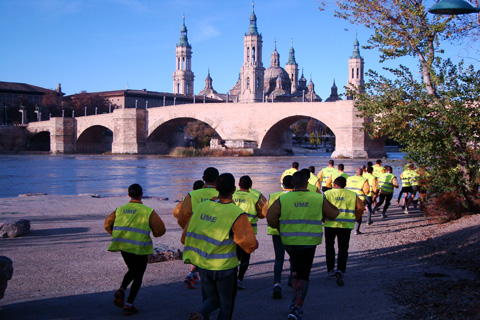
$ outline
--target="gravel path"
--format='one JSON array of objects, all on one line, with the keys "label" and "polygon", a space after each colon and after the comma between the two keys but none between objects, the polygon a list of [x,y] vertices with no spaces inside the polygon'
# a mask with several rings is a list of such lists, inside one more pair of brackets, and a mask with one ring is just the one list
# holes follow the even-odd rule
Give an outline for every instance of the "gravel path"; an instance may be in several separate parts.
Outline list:
[{"label": "gravel path", "polygon": [[[309,291],[304,307],[304,319],[480,319],[479,263],[480,259],[479,244],[480,215],[470,216],[444,225],[425,219],[418,210],[409,215],[402,214],[397,206],[392,206],[387,219],[375,217],[373,226],[362,226],[363,235],[352,236],[345,286],[339,288],[332,279],[327,279],[323,244],[317,248]],[[124,318],[120,309],[112,305],[112,293],[118,288],[126,268],[120,254],[106,251],[111,237],[103,230],[103,220],[115,208],[128,201],[127,197],[95,198],[84,196],[36,196],[0,199],[0,219],[31,219],[32,230],[27,236],[11,239],[0,239],[0,255],[6,255],[14,261],[14,275],[8,286],[4,299],[0,301],[0,319],[117,319]],[[188,268],[180,261],[149,264],[136,304],[142,319],[186,319],[189,313],[198,309],[201,302],[200,289],[188,290],[182,282]],[[259,222],[259,236],[260,248],[254,253],[244,283],[247,288],[237,294],[234,319],[286,319],[291,292],[284,284],[284,299],[272,300],[273,268],[274,255],[271,240],[266,234],[266,221]],[[168,227],[166,235],[153,241],[155,246],[166,245],[175,248],[182,248],[179,240],[181,231],[171,214],[176,202],[157,199],[147,199],[143,202],[157,211]],[[286,260],[283,280],[286,284],[288,264]]]}]

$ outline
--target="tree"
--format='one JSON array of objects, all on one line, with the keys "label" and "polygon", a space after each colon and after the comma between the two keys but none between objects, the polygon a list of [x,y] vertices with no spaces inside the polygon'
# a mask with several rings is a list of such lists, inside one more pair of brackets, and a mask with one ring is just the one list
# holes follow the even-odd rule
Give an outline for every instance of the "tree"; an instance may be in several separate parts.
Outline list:
[{"label": "tree", "polygon": [[85,106],[87,109],[87,114],[95,114],[95,107],[98,114],[105,113],[109,113],[109,100],[95,93],[87,93],[86,91],[82,91],[81,93],[71,96],[63,102],[66,109],[75,110],[75,114],[79,116],[85,114]]},{"label": "tree", "polygon": [[304,119],[300,120],[291,125],[291,128],[296,137],[302,137],[306,134],[307,130],[308,120]]},{"label": "tree", "polygon": [[347,0],[337,1],[338,9],[336,16],[356,24],[361,24],[375,32],[369,39],[367,48],[379,48],[381,61],[407,56],[416,57],[419,63],[419,77],[404,66],[393,69],[385,69],[393,76],[393,80],[372,71],[368,72],[369,79],[364,88],[354,88],[348,95],[355,95],[356,105],[362,116],[366,118],[365,129],[372,137],[387,136],[401,143],[408,157],[429,170],[432,175],[430,188],[436,191],[443,192],[448,189],[457,191],[465,201],[466,208],[471,211],[477,210],[476,198],[478,191],[474,185],[479,173],[478,157],[479,153],[478,137],[480,136],[480,73],[472,67],[464,67],[463,62],[456,65],[450,61],[441,58],[440,40],[445,39],[452,30],[458,30],[457,22],[453,16],[448,17],[431,15],[426,12],[425,1],[419,0],[387,0],[383,1],[369,0]]},{"label": "tree", "polygon": [[185,132],[191,136],[194,140],[196,144],[197,148],[203,148],[209,146],[211,138],[217,136],[215,130],[206,124],[201,121],[193,121],[188,123],[185,127]]}]

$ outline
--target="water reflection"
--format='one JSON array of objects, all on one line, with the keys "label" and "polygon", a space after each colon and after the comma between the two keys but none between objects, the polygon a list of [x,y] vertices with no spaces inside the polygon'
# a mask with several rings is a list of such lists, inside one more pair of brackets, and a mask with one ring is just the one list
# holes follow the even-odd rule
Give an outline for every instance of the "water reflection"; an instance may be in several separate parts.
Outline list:
[{"label": "water reflection", "polygon": [[[9,186],[1,189],[0,197],[15,197],[20,194],[31,193],[42,193],[64,195],[72,195],[88,193],[95,193],[104,196],[125,195],[127,187],[134,182],[143,185],[145,195],[159,197],[167,197],[171,199],[181,199],[192,187],[194,181],[202,178],[205,167],[214,166],[221,172],[231,172],[237,179],[243,175],[249,174],[253,181],[253,187],[267,194],[278,191],[279,181],[280,176],[284,170],[290,167],[292,162],[296,161],[300,163],[300,168],[306,168],[312,165],[318,170],[327,165],[330,155],[320,154],[283,157],[241,157],[219,158],[174,158],[154,156],[123,156],[119,155],[107,156],[63,155],[0,155],[0,178],[3,186]],[[362,159],[343,159],[335,160],[335,164],[341,163],[345,164],[345,172],[352,175],[356,168],[370,160]],[[390,158],[383,162],[393,166],[395,175],[399,176],[402,170],[403,154],[389,154]]]}]

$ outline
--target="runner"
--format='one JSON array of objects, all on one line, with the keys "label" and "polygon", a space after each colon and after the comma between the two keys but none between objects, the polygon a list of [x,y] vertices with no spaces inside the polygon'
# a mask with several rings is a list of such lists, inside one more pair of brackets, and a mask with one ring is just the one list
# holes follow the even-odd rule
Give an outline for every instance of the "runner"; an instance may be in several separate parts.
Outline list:
[{"label": "runner", "polygon": [[[280,299],[283,297],[281,283],[281,277],[285,256],[285,249],[280,236],[278,230],[268,226],[267,229],[267,234],[272,236],[272,240],[274,249],[275,256],[274,269],[274,276],[273,299]],[[278,197],[288,192],[293,191],[292,176],[284,176],[283,182],[282,191],[270,194],[269,196],[268,207],[267,205],[263,207],[263,215],[266,216],[268,209]]]},{"label": "runner", "polygon": [[319,179],[319,180],[321,183],[322,189],[321,187],[322,192],[324,192],[330,189],[332,189],[326,186],[327,179],[334,173],[338,171],[334,168],[334,160],[329,160],[328,165],[328,166],[320,170],[317,176]]},{"label": "runner", "polygon": [[375,206],[372,212],[373,216],[378,209],[383,203],[385,200],[385,203],[382,214],[382,218],[386,218],[386,212],[389,206],[392,199],[393,195],[394,188],[399,188],[397,178],[393,175],[392,171],[393,171],[391,166],[385,166],[386,172],[382,174],[380,178],[378,178],[379,187],[380,191],[380,200]]}]

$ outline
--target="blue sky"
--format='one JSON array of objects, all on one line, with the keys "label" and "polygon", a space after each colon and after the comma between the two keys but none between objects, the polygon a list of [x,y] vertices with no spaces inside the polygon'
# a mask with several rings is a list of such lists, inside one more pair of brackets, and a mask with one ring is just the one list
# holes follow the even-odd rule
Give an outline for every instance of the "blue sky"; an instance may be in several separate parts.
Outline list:
[{"label": "blue sky", "polygon": [[[249,17],[252,9],[250,0],[25,0],[0,0],[0,81],[28,83],[42,87],[54,89],[59,81],[65,94],[125,89],[145,89],[153,91],[173,92],[172,77],[175,67],[175,46],[179,39],[183,13],[185,14],[189,41],[193,49],[192,68],[195,74],[195,94],[203,88],[209,67],[213,81],[213,86],[219,92],[224,93],[236,83],[243,60],[243,37],[249,26]],[[324,99],[328,98],[334,77],[341,94],[348,78],[348,59],[352,53],[356,30],[361,45],[365,45],[370,32],[333,17],[333,0],[324,12],[318,11],[319,1],[311,0],[256,0],[255,5],[258,29],[263,34],[263,63],[266,68],[270,66],[270,57],[276,40],[282,68],[287,61],[292,38],[296,54],[296,60],[308,80],[311,74],[317,93]],[[362,50],[361,54],[365,59],[366,69],[381,69],[377,52]],[[454,57],[476,56],[459,45],[448,49],[449,56]],[[415,67],[414,59],[405,61]]]}]

